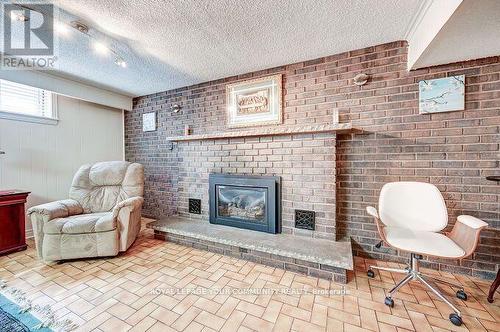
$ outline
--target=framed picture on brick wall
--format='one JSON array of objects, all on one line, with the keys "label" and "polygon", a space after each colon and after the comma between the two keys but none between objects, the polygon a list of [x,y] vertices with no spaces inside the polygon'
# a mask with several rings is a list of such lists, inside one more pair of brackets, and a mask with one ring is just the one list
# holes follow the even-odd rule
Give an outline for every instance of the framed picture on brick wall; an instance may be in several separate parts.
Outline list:
[{"label": "framed picture on brick wall", "polygon": [[460,75],[436,79],[426,80],[419,81],[419,114],[447,112],[450,111],[465,110],[465,75]]},{"label": "framed picture on brick wall", "polygon": [[257,126],[264,125],[278,124],[282,123],[282,74],[275,75],[226,85],[227,121],[228,128]]},{"label": "framed picture on brick wall", "polygon": [[143,123],[143,132],[154,131],[156,130],[156,113],[154,112],[150,112],[148,113],[144,113],[142,117]]}]

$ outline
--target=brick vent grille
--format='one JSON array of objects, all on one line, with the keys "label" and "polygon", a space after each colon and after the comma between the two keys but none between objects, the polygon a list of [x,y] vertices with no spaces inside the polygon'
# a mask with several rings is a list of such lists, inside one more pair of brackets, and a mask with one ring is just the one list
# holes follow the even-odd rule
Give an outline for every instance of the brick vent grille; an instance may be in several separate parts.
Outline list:
[{"label": "brick vent grille", "polygon": [[315,230],[315,212],[313,211],[301,210],[295,210],[295,227],[297,228],[309,230]]},{"label": "brick vent grille", "polygon": [[189,213],[197,214],[201,214],[201,199],[195,199],[189,198]]}]

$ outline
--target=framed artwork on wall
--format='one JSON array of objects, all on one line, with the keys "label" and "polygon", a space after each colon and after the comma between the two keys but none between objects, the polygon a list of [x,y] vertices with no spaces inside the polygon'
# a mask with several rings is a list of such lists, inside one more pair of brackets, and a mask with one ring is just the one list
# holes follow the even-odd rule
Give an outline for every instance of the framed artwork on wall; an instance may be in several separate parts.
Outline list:
[{"label": "framed artwork on wall", "polygon": [[246,127],[264,125],[278,124],[282,123],[282,74],[275,75],[226,85],[227,121],[228,128]]},{"label": "framed artwork on wall", "polygon": [[465,110],[465,75],[460,75],[437,79],[427,80],[423,80],[419,82],[419,114],[447,112],[450,111]]},{"label": "framed artwork on wall", "polygon": [[148,113],[144,113],[143,116],[143,132],[154,131],[156,130],[156,113],[154,112],[150,112]]}]

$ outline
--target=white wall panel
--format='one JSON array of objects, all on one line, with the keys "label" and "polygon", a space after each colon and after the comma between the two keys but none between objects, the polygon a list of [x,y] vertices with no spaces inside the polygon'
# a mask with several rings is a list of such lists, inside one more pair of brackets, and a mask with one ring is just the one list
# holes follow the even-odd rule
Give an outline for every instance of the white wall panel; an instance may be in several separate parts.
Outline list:
[{"label": "white wall panel", "polygon": [[[32,192],[28,199],[27,207],[55,200],[67,198],[69,188],[73,175],[80,165],[91,162],[113,160],[123,160],[124,156],[123,127],[123,112],[119,110],[63,96],[58,96],[58,114],[60,120],[57,125],[42,124],[0,119],[0,150],[5,151],[6,155],[0,155],[0,190],[13,188],[28,190]],[[27,225],[28,230],[31,226]]]}]

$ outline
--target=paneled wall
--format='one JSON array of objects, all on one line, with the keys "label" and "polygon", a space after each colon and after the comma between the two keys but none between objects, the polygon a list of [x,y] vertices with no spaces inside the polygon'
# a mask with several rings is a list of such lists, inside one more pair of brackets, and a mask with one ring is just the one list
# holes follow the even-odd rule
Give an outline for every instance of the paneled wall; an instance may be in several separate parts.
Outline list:
[{"label": "paneled wall", "polygon": [[[73,175],[80,165],[91,162],[109,160],[123,160],[123,116],[122,111],[58,95],[58,112],[60,120],[57,125],[51,125],[0,119],[0,150],[6,151],[6,155],[0,155],[0,188],[4,189],[15,188],[27,190],[32,192],[28,199],[28,207],[50,201],[67,198]],[[31,224],[26,227],[31,231]]]},{"label": "paneled wall", "polygon": [[[356,255],[395,261],[405,261],[405,254],[385,247],[378,249],[374,245],[380,241],[373,221],[365,212],[366,205],[376,205],[380,189],[386,182],[403,180],[432,182],[437,185],[445,198],[449,211],[449,228],[453,225],[458,214],[469,214],[483,218],[491,225],[483,234],[480,246],[474,256],[461,262],[429,260],[428,265],[439,269],[492,278],[499,266],[500,224],[500,185],[485,180],[485,176],[500,173],[499,133],[500,119],[500,57],[494,57],[407,72],[407,42],[399,41],[317,59],[136,98],[133,111],[125,114],[125,147],[127,160],[142,162],[145,166],[147,175],[145,213],[155,217],[182,212],[185,197],[182,183],[188,174],[179,169],[187,160],[193,168],[192,173],[205,168],[192,165],[191,158],[178,151],[185,151],[186,147],[172,146],[164,139],[168,136],[181,135],[185,124],[190,124],[195,133],[216,132],[226,129],[224,85],[229,82],[279,73],[284,75],[284,126],[308,123],[329,123],[336,108],[339,112],[341,122],[350,122],[365,129],[367,133],[360,135],[338,135],[336,145],[336,207],[335,228],[337,240],[352,239]],[[418,81],[460,74],[466,74],[466,111],[420,115],[418,109]],[[142,113],[157,111],[159,128],[156,132],[143,133],[141,129]],[[361,71],[370,74],[371,78],[366,86],[358,87],[352,83],[352,78]],[[177,114],[170,112],[170,106],[177,103],[184,108]],[[292,162],[284,165],[286,173],[295,168]],[[315,152],[311,149],[307,157],[314,158]],[[295,154],[291,152],[282,154],[289,158]]]}]

